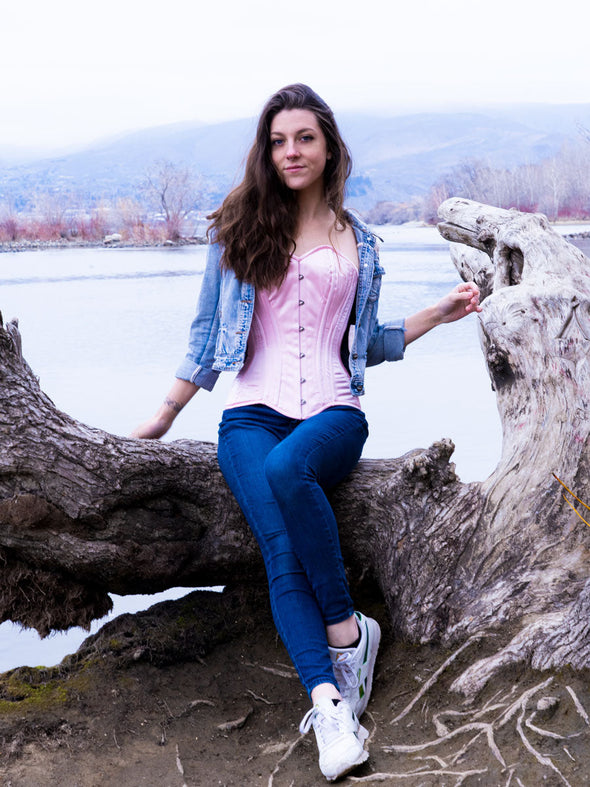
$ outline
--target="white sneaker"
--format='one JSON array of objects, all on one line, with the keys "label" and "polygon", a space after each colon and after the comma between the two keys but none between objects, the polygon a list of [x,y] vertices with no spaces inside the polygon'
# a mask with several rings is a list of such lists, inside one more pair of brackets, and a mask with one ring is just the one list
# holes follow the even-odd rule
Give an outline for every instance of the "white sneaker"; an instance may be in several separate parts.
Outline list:
[{"label": "white sneaker", "polygon": [[335,704],[329,697],[321,697],[304,717],[299,729],[302,734],[306,734],[313,725],[319,752],[319,768],[328,781],[333,781],[345,775],[368,759],[369,753],[364,747],[364,742],[368,736],[367,730],[361,725],[347,702],[342,700]]},{"label": "white sneaker", "polygon": [[356,716],[360,718],[367,706],[371,692],[374,667],[381,636],[380,628],[377,622],[359,612],[355,612],[361,636],[359,645],[355,648],[329,648],[331,658],[336,679],[343,697],[350,705]]}]

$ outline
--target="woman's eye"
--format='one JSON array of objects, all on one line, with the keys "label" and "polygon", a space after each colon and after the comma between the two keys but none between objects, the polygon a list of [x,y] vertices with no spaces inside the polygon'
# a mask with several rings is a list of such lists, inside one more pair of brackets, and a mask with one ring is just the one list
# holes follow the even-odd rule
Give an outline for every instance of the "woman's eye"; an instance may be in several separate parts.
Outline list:
[{"label": "woman's eye", "polygon": [[313,136],[311,135],[304,135],[299,139],[304,142],[311,141],[313,140]]},{"label": "woman's eye", "polygon": [[274,146],[279,146],[281,143],[282,145],[283,140],[279,139],[273,139],[275,140],[271,140],[271,145]]}]

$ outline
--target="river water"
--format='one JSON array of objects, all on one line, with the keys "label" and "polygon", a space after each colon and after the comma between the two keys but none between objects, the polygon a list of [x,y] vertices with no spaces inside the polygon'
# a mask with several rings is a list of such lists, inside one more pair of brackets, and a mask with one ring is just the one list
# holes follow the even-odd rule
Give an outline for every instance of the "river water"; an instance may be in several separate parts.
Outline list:
[{"label": "river water", "polygon": [[[0,308],[5,321],[18,316],[25,356],[54,404],[80,421],[123,436],[155,410],[172,381],[174,371],[183,355],[205,263],[206,246],[163,249],[65,249],[0,255]],[[368,369],[366,382],[367,394],[362,401],[371,429],[364,456],[376,458],[396,456],[444,437],[452,438],[456,446],[454,460],[463,481],[482,480],[495,468],[500,452],[501,436],[496,405],[479,345],[476,316],[433,331],[408,348],[404,361]],[[383,239],[382,262],[387,272],[383,285],[380,312],[382,320],[403,316],[432,303],[460,281],[449,258],[448,245],[433,228],[404,226],[376,228]],[[0,671],[24,664],[50,666],[78,647],[88,633],[78,629],[41,640],[34,631],[22,631],[9,622],[0,625]],[[213,393],[201,391],[177,420],[166,439],[190,438],[215,441],[218,421],[232,376],[223,374]],[[185,595],[185,587],[152,596],[113,597],[115,608],[110,616],[147,607],[158,600]],[[106,618],[92,624],[95,632]]]}]

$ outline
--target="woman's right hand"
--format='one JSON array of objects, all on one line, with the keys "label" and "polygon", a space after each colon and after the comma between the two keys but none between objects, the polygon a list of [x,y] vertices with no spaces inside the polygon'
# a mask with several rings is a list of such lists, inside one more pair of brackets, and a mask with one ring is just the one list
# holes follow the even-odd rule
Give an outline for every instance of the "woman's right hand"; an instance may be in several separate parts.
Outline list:
[{"label": "woman's right hand", "polygon": [[158,439],[164,435],[169,429],[173,422],[173,418],[167,422],[164,418],[159,417],[159,413],[140,425],[130,433],[130,437],[141,439]]},{"label": "woman's right hand", "polygon": [[177,415],[190,400],[198,390],[198,386],[184,380],[176,379],[170,391],[155,415],[133,430],[129,437],[141,439],[159,439],[170,429]]}]

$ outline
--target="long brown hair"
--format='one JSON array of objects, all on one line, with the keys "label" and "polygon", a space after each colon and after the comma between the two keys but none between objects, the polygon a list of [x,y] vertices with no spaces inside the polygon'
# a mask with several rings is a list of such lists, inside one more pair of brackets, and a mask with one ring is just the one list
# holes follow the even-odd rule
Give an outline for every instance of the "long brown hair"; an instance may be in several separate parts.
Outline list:
[{"label": "long brown hair", "polygon": [[233,270],[239,280],[250,282],[261,288],[270,288],[281,283],[287,271],[290,257],[294,250],[298,218],[298,206],[295,192],[285,186],[277,174],[271,158],[270,129],[273,118],[282,110],[305,109],[313,112],[325,137],[329,156],[324,171],[324,187],[326,202],[335,214],[335,227],[343,227],[347,222],[343,205],[345,185],[352,168],[351,156],[340,134],[331,109],[312,89],[303,84],[292,84],[278,91],[266,102],[259,119],[254,143],[248,155],[242,182],[232,190],[218,209],[207,218],[213,220],[209,229],[210,237],[223,246],[222,267]]}]

